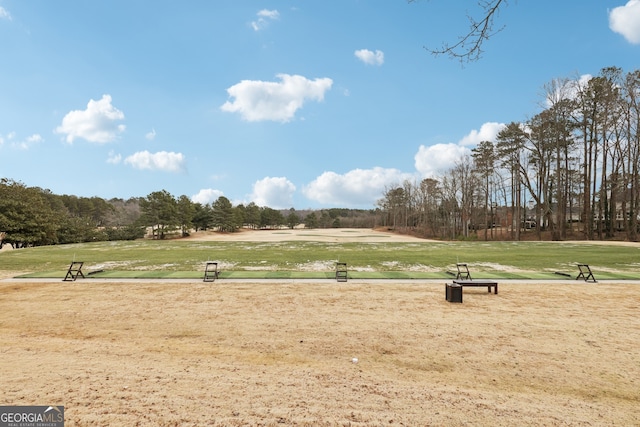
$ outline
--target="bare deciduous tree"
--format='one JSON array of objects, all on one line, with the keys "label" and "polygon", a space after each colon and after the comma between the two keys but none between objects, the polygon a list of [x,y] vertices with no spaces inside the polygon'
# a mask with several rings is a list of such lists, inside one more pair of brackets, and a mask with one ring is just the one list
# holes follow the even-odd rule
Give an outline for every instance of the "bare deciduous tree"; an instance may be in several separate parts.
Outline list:
[{"label": "bare deciduous tree", "polygon": [[[475,17],[468,13],[469,29],[467,33],[460,36],[457,42],[443,42],[440,49],[426,48],[428,51],[436,56],[445,55],[463,62],[470,62],[475,61],[481,58],[483,51],[483,44],[493,36],[504,28],[504,26],[495,29],[494,24],[494,20],[500,9],[507,4],[507,0],[478,0],[477,5],[481,8],[482,12],[479,17]],[[408,0],[409,3],[417,2],[417,0]]]}]

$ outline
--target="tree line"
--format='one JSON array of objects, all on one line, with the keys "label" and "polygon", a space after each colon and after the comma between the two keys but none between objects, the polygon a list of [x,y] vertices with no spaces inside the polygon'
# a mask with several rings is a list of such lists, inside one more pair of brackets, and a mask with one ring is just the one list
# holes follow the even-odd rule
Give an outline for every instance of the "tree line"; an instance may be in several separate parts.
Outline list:
[{"label": "tree line", "polygon": [[97,197],[81,197],[69,195],[57,195],[46,189],[31,187],[7,178],[1,178],[0,183],[0,249],[5,243],[17,248],[32,246],[111,240],[133,240],[148,235],[155,239],[163,239],[169,236],[186,236],[193,230],[214,230],[224,232],[234,232],[241,228],[293,228],[303,224],[307,228],[358,227],[374,227],[376,214],[372,211],[348,209],[332,209],[297,211],[293,209],[281,210],[258,206],[254,203],[234,205],[223,195],[211,204],[196,203],[184,195],[176,197],[165,190],[155,191],[144,197],[131,198],[127,200],[116,198],[108,200]]},{"label": "tree line", "polygon": [[292,208],[288,210],[279,210],[268,207],[261,207],[252,202],[247,204],[241,204],[234,206],[228,198],[221,196],[215,201],[210,204],[193,203],[187,196],[181,196],[177,199],[164,190],[151,193],[145,198],[140,200],[141,214],[141,221],[152,228],[152,237],[159,239],[165,238],[166,234],[179,230],[183,236],[188,234],[191,229],[196,231],[212,229],[222,232],[234,232],[241,228],[258,229],[275,229],[285,227],[292,229],[302,224],[307,228],[371,227],[375,226],[375,216],[371,211],[350,209],[332,209],[297,211]]},{"label": "tree line", "polygon": [[509,123],[498,134],[495,141],[483,141],[440,177],[387,187],[378,204],[383,213],[382,220],[385,226],[410,230],[429,237],[451,238],[477,236],[489,239],[496,237],[497,227],[511,239],[519,240],[523,231],[534,230],[540,240],[546,235],[555,240],[581,236],[587,239],[604,239],[621,236],[630,241],[637,241],[640,209],[640,135],[638,131],[640,120],[640,69],[625,73],[618,67],[607,67],[590,79],[554,79],[543,87],[542,111],[526,121]]},{"label": "tree line", "polygon": [[0,179],[0,245],[26,246],[140,238],[150,229],[152,238],[162,239],[170,235],[186,235],[192,230],[237,231],[240,227],[263,228],[295,227],[303,223],[308,228],[383,226],[424,236],[448,239],[477,237],[520,240],[523,232],[557,240],[580,236],[589,239],[623,238],[637,242],[640,210],[640,70],[625,73],[618,67],[607,67],[590,79],[555,79],[543,86],[542,110],[527,121],[509,123],[498,134],[495,141],[483,141],[441,176],[416,182],[407,181],[381,190],[382,196],[375,210],[329,209],[314,211],[278,210],[249,203],[235,206],[224,196],[209,204],[194,203],[185,195],[176,197],[164,190],[128,200],[60,195],[5,178]]}]

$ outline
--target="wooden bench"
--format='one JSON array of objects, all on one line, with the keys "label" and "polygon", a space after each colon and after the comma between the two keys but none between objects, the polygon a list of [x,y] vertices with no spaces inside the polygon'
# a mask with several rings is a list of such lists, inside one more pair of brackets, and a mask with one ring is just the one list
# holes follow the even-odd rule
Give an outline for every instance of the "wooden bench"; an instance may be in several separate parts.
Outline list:
[{"label": "wooden bench", "polygon": [[457,263],[456,265],[458,270],[456,278],[458,280],[472,280],[468,266],[466,263]]},{"label": "wooden bench", "polygon": [[494,293],[497,294],[498,292],[498,283],[494,281],[486,280],[461,280],[455,279],[457,280],[453,280],[453,283],[463,286],[480,287],[487,287],[489,293],[491,292],[491,288],[494,287]]},{"label": "wooden bench", "polygon": [[85,277],[81,270],[83,265],[83,262],[79,262],[73,261],[70,265],[63,281],[74,281],[80,276],[81,278],[85,278]]},{"label": "wooden bench", "polygon": [[584,279],[585,283],[590,281],[594,283],[598,282],[597,281],[594,276],[588,264],[578,264],[578,267],[580,272],[576,278],[576,280],[580,279],[580,278]]},{"label": "wooden bench", "polygon": [[348,280],[347,265],[346,263],[345,263],[340,262],[336,263],[336,270],[335,275],[336,281],[341,282],[345,282]]},{"label": "wooden bench", "polygon": [[218,263],[216,262],[207,262],[205,268],[205,270],[203,280],[205,282],[212,282],[216,280],[219,276]]}]

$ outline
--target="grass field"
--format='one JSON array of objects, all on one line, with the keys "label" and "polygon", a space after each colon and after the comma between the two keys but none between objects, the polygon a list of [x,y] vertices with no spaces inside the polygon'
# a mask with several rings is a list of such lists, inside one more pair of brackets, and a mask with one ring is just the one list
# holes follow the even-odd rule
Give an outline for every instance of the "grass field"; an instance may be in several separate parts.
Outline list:
[{"label": "grass field", "polygon": [[201,277],[206,261],[218,261],[222,273],[220,278],[318,278],[331,277],[335,262],[348,262],[349,278],[424,279],[448,278],[452,272],[456,272],[456,263],[463,262],[468,264],[475,278],[546,279],[563,278],[555,273],[563,273],[576,277],[578,263],[589,264],[599,279],[640,279],[640,245],[605,245],[592,243],[526,242],[436,242],[390,243],[386,242],[336,243],[301,241],[255,242],[211,242],[174,240],[164,241],[141,240],[133,242],[104,242],[40,247],[0,252],[0,271],[28,273],[30,277],[63,277],[71,260],[84,261],[83,272],[101,271],[93,276],[99,278],[194,278]]}]

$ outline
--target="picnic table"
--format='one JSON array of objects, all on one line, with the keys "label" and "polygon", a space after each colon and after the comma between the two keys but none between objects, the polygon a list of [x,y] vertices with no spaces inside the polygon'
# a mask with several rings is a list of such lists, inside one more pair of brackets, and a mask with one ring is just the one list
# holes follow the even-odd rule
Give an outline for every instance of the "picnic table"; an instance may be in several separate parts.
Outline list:
[{"label": "picnic table", "polygon": [[479,280],[461,280],[457,279],[452,282],[461,286],[480,287],[487,287],[489,293],[491,292],[491,288],[494,287],[494,294],[498,294],[498,283],[495,281],[487,280],[483,279]]}]

